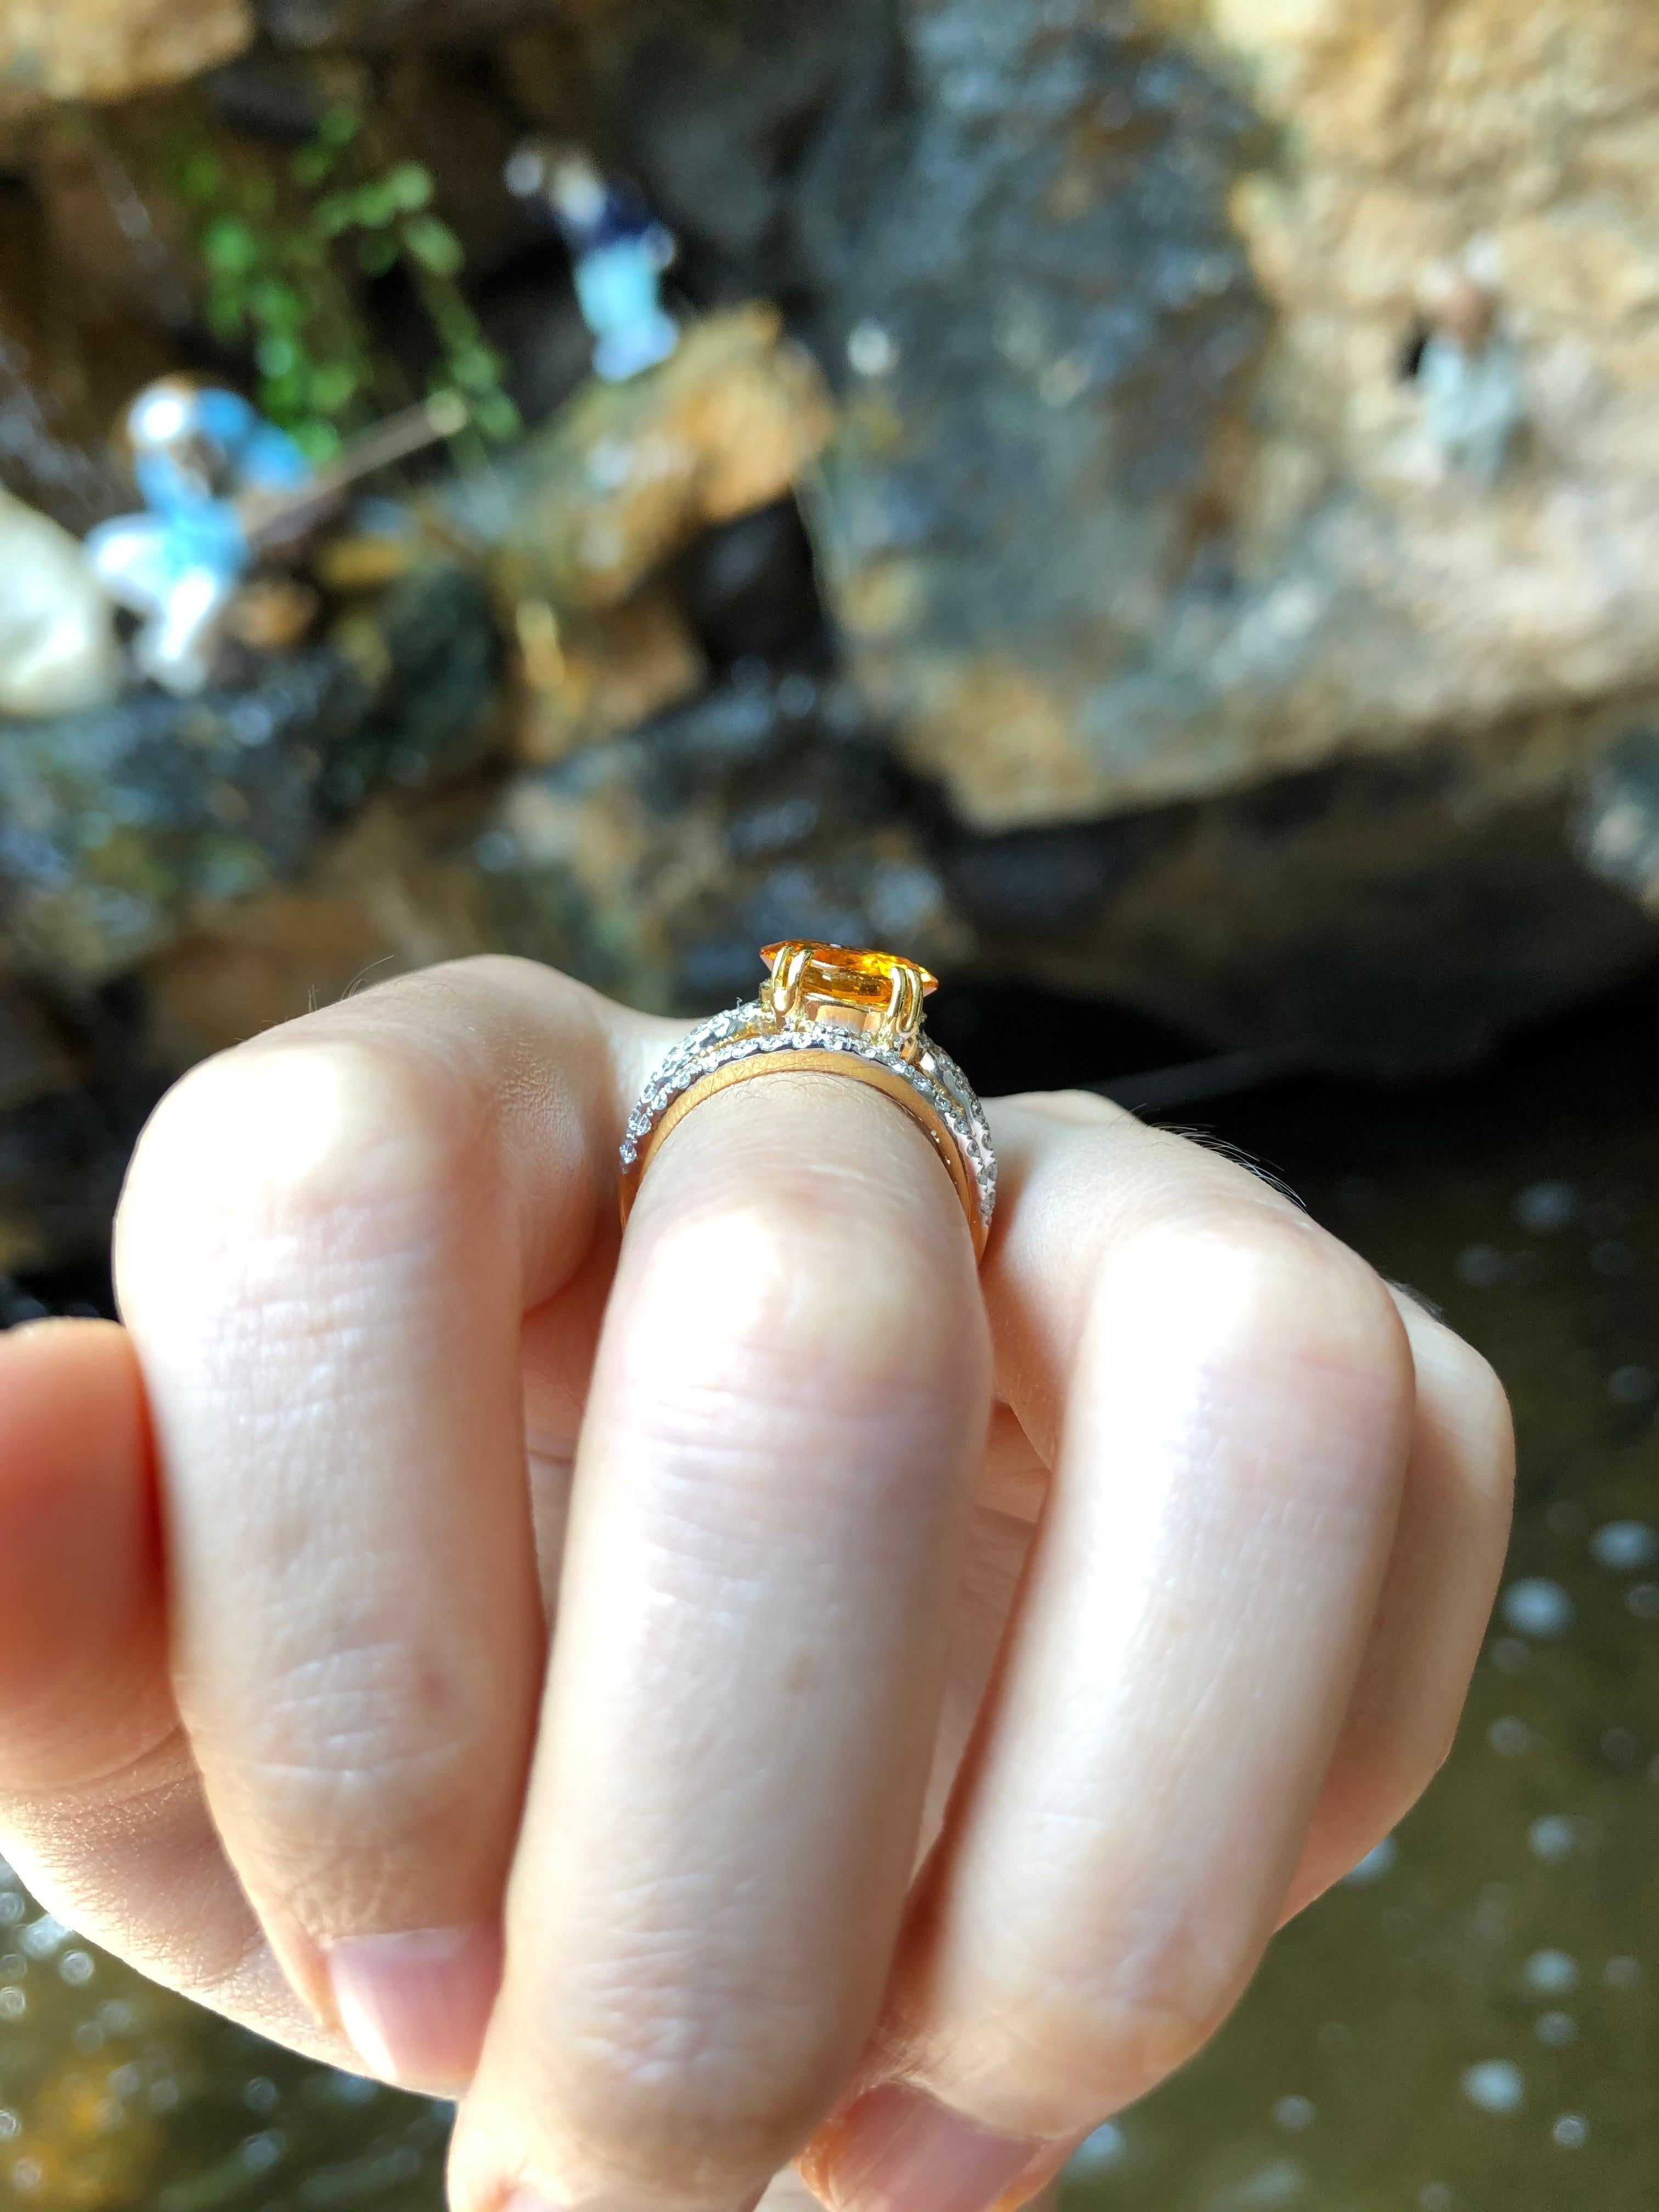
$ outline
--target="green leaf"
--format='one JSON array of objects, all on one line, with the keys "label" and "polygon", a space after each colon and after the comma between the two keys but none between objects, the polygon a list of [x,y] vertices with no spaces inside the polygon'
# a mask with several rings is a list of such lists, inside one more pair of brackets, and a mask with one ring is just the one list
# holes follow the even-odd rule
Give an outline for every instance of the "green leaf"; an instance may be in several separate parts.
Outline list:
[{"label": "green leaf", "polygon": [[331,149],[338,149],[349,145],[357,135],[362,126],[362,118],[357,109],[349,104],[342,102],[333,106],[325,114],[319,127],[319,140],[321,144]]},{"label": "green leaf", "polygon": [[488,392],[498,386],[500,378],[500,362],[491,351],[482,346],[475,346],[455,352],[448,362],[449,374],[463,390],[473,392]]},{"label": "green leaf", "polygon": [[314,465],[324,465],[338,453],[343,441],[337,425],[325,420],[312,419],[295,424],[292,433],[303,453]]},{"label": "green leaf", "polygon": [[290,167],[295,181],[303,189],[310,191],[319,187],[332,172],[336,159],[335,151],[325,144],[313,143],[304,148],[294,156]]},{"label": "green leaf", "polygon": [[342,412],[357,394],[360,381],[357,371],[350,362],[337,362],[322,364],[314,368],[309,379],[308,396],[311,407],[320,416],[336,416]]},{"label": "green leaf", "polygon": [[353,192],[334,191],[319,199],[312,211],[311,223],[315,234],[325,238],[337,237],[361,220],[358,207],[358,195]]},{"label": "green leaf", "polygon": [[359,247],[358,258],[364,271],[370,276],[383,275],[394,265],[398,258],[398,245],[394,238],[384,232],[367,237]]},{"label": "green leaf", "polygon": [[255,358],[261,373],[268,378],[281,378],[290,373],[298,364],[299,350],[292,338],[283,334],[270,334],[261,339],[255,349]]},{"label": "green leaf", "polygon": [[259,242],[252,228],[237,217],[223,216],[210,223],[203,235],[202,252],[209,267],[216,275],[234,276],[247,275],[258,266],[261,258]]},{"label": "green leaf", "polygon": [[404,250],[422,267],[434,276],[448,278],[458,276],[465,264],[465,253],[459,240],[449,227],[435,216],[420,216],[403,224],[401,234]]},{"label": "green leaf", "polygon": [[472,419],[485,436],[495,442],[505,442],[519,435],[523,427],[519,410],[507,392],[497,390],[480,398],[473,406]]},{"label": "green leaf", "polygon": [[179,177],[179,190],[184,197],[195,202],[206,202],[217,197],[222,185],[222,173],[220,164],[211,153],[203,150],[192,154],[183,162]]},{"label": "green leaf", "polygon": [[431,173],[423,165],[415,161],[404,161],[393,167],[383,179],[383,187],[398,210],[404,212],[416,212],[427,206],[434,197],[434,185]]},{"label": "green leaf", "polygon": [[274,278],[262,278],[248,288],[246,295],[247,307],[258,321],[268,331],[295,333],[304,325],[307,311],[304,297],[292,287]]}]

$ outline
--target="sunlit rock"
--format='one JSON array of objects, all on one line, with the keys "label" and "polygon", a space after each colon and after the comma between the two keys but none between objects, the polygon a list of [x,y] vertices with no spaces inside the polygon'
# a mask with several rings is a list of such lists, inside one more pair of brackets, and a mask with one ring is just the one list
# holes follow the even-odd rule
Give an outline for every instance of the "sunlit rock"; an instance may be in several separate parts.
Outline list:
[{"label": "sunlit rock", "polygon": [[113,610],[76,540],[55,523],[0,490],[0,715],[27,717],[70,713],[105,704],[115,698],[122,684],[123,663],[115,633]]},{"label": "sunlit rock", "polygon": [[111,100],[187,78],[242,51],[255,33],[250,0],[9,0],[0,17],[0,121],[57,100]]}]

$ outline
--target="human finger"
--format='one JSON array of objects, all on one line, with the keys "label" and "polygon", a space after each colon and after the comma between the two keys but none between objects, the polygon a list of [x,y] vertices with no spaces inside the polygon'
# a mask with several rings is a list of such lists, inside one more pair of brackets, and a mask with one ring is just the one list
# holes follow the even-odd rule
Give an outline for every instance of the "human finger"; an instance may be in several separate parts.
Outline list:
[{"label": "human finger", "polygon": [[499,1978],[499,1902],[514,1837],[539,1688],[544,1636],[526,1476],[518,1356],[523,1312],[558,1292],[612,1225],[610,1164],[643,1030],[585,991],[528,963],[484,961],[402,981],[269,1034],[194,1071],[163,1103],[139,1146],[117,1228],[118,1284],[149,1390],[168,1550],[177,1696],[216,1830],[277,1958],[320,2023],[344,2028],[369,2069],[412,2086],[453,2089],[469,2073]]},{"label": "human finger", "polygon": [[833,2100],[875,2020],[911,1867],[943,1678],[957,1552],[988,1406],[988,1352],[970,1244],[951,1186],[922,1134],[886,1100],[843,1078],[777,1073],[702,1104],[660,1148],[633,1214],[607,1316],[580,1447],[556,1644],[507,1918],[507,1976],[454,2146],[451,2195],[463,2212],[579,2203],[735,2208],[753,2198]]},{"label": "human finger", "polygon": [[216,1837],[175,1708],[167,1663],[165,1600],[147,1422],[137,1364],[125,1331],[106,1322],[59,1320],[0,1335],[0,1844],[39,1898],[64,1919],[154,1976],[218,2005],[255,2028],[339,2060],[349,2055],[343,2042],[330,2048],[278,1972]]},{"label": "human finger", "polygon": [[1023,1194],[988,1274],[1004,1395],[1034,1430],[1054,1436],[1051,1486],[1000,1666],[940,1838],[913,1900],[869,2076],[810,2148],[805,2170],[830,2204],[855,2212],[984,2212],[1006,2192],[1030,2193],[1101,2115],[1138,2095],[1198,2048],[1237,1996],[1279,1916],[1340,1733],[1389,1559],[1410,1432],[1413,1376],[1405,1334],[1387,1291],[1371,1272],[1271,1190],[1229,1163],[1115,1118],[1079,1117],[1074,1142],[1015,1114],[996,1125]]},{"label": "human finger", "polygon": [[1414,1361],[1414,1402],[1412,1437],[1392,1553],[1356,1683],[1284,1910],[1287,1919],[1347,1872],[1395,1827],[1431,1782],[1449,1750],[1486,1632],[1507,1547],[1514,1481],[1514,1432],[1505,1394],[1486,1359],[1409,1297],[1395,1293]]}]

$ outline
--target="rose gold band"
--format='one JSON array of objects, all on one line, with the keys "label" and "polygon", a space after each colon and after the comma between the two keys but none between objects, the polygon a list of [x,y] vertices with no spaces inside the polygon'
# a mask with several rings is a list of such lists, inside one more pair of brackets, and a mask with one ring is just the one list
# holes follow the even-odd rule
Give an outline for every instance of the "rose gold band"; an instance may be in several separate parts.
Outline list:
[{"label": "rose gold band", "polygon": [[657,1120],[620,1179],[621,1216],[625,1224],[647,1165],[663,1140],[696,1105],[729,1087],[771,1073],[820,1073],[854,1079],[876,1090],[905,1111],[924,1133],[949,1176],[966,1219],[976,1257],[982,1256],[988,1233],[977,1188],[955,1136],[927,1100],[899,1074],[848,1052],[805,1048],[737,1060],[706,1073],[678,1096]]}]

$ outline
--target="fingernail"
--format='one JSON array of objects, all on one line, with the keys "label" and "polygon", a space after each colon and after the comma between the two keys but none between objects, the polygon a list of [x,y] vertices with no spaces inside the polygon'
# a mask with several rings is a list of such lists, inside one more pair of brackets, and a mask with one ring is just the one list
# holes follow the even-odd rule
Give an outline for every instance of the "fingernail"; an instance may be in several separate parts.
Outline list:
[{"label": "fingernail", "polygon": [[888,2084],[869,2092],[852,2106],[837,2126],[829,2187],[839,2212],[989,2212],[1048,2147],[1039,2140],[1012,2136],[981,2127],[908,2084]]},{"label": "fingernail", "polygon": [[326,1958],[332,1990],[342,2027],[370,2070],[401,2086],[428,2090],[458,2090],[471,2081],[501,1974],[501,1943],[498,1928],[490,1926],[421,1930],[352,1939],[333,1946]]}]

